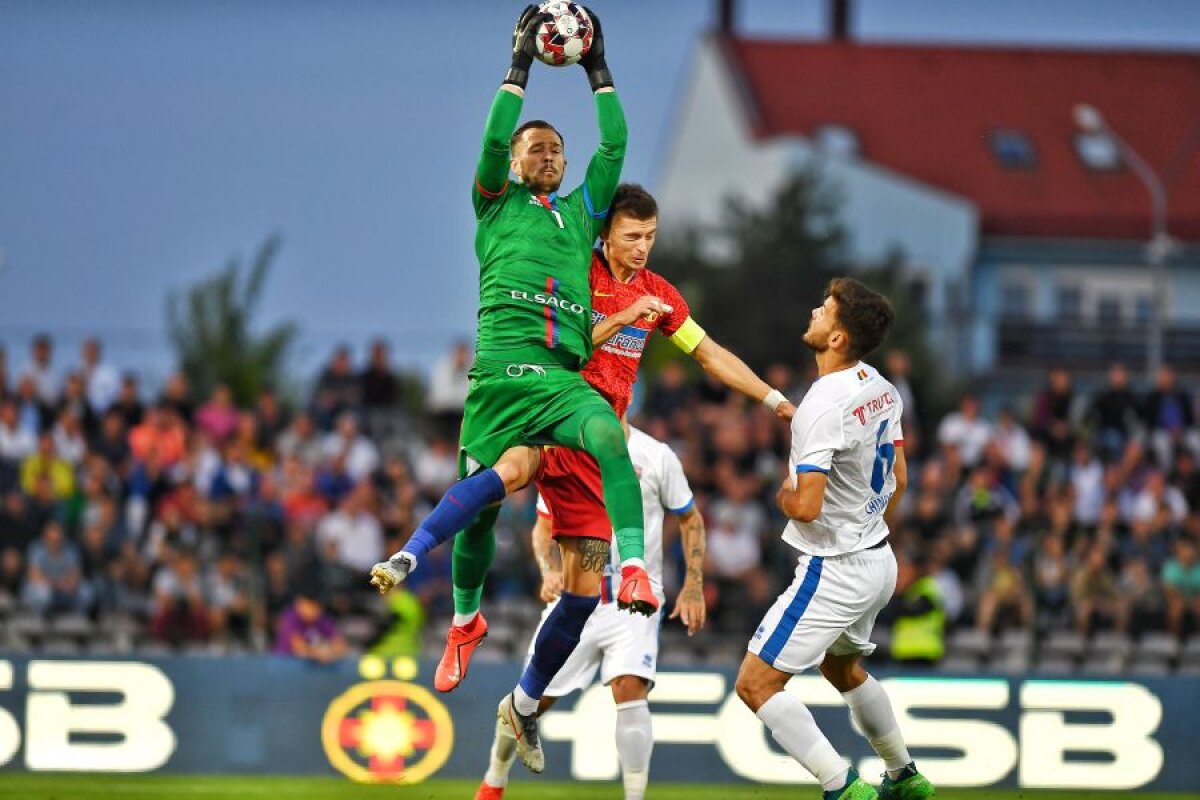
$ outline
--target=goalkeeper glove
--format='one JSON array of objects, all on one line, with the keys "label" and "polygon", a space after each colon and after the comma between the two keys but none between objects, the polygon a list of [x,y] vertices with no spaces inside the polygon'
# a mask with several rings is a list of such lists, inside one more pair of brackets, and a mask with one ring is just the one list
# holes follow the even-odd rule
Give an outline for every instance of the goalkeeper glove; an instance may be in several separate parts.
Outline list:
[{"label": "goalkeeper glove", "polygon": [[587,54],[580,58],[579,64],[586,70],[589,82],[593,92],[603,88],[610,88],[614,85],[612,75],[608,68],[605,60],[604,41],[601,23],[599,17],[589,9],[593,27],[592,42]]},{"label": "goalkeeper glove", "polygon": [[531,4],[526,7],[514,27],[512,45],[512,60],[511,65],[502,83],[517,86],[523,90],[527,85],[528,73],[536,53],[535,39],[538,28],[543,21],[543,15],[537,14],[537,6]]}]

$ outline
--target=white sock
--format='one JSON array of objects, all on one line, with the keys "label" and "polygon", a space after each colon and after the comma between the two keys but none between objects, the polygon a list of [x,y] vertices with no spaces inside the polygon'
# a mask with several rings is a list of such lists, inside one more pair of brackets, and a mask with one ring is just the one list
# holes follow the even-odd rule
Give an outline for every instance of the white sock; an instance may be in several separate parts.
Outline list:
[{"label": "white sock", "polygon": [[797,761],[819,780],[826,791],[834,791],[845,787],[849,766],[819,729],[811,713],[799,699],[785,691],[779,691],[760,707],[756,715],[770,730],[774,739]]},{"label": "white sock", "polygon": [[625,800],[643,800],[648,782],[648,774],[653,748],[652,720],[647,701],[643,699],[616,704],[617,716],[615,732],[616,745],[623,776]]},{"label": "white sock", "polygon": [[453,616],[452,624],[457,627],[462,627],[471,623],[480,613],[478,609],[468,614],[461,614],[456,612]]},{"label": "white sock", "polygon": [[897,723],[888,696],[879,682],[869,675],[865,682],[851,691],[841,694],[849,707],[854,722],[884,762],[890,776],[894,779],[897,773],[912,761]]},{"label": "white sock", "polygon": [[516,746],[516,738],[512,735],[508,727],[497,719],[490,757],[489,767],[484,778],[484,782],[493,787],[502,788],[507,785],[510,770],[515,760]]},{"label": "white sock", "polygon": [[536,712],[538,707],[540,698],[534,698],[527,694],[523,688],[518,684],[513,692],[514,706],[517,712],[523,716],[527,716]]}]

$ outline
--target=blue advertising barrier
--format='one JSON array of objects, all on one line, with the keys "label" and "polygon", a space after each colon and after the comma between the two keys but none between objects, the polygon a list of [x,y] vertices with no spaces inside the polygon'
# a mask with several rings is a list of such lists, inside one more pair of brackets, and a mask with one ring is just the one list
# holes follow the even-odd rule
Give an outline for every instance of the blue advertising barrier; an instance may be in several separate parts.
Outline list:
[{"label": "blue advertising barrier", "polygon": [[[187,773],[342,774],[354,780],[422,780],[431,777],[477,778],[486,767],[497,701],[514,685],[518,664],[477,662],[463,686],[447,696],[431,690],[432,663],[366,661],[323,666],[277,657],[169,657],[128,660],[0,657],[0,769]],[[931,676],[880,672],[910,747],[923,769],[938,785],[1194,791],[1200,786],[1196,720],[1200,707],[1200,679],[1192,677],[1102,680],[1009,676]],[[775,746],[768,733],[733,693],[733,669],[677,670],[665,667],[651,696],[656,745],[651,773],[658,781],[812,783],[811,777]],[[615,715],[609,690],[597,685],[561,701],[542,718],[549,780],[612,780],[620,773],[612,733]],[[788,685],[811,709],[837,748],[866,775],[883,770],[864,740],[854,733],[840,696],[817,675],[801,675]]]}]

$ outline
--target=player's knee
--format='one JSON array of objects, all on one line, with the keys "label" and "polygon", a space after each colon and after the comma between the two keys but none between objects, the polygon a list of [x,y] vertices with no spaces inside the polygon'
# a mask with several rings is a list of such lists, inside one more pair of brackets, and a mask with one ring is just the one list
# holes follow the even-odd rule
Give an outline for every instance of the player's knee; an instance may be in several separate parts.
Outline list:
[{"label": "player's knee", "polygon": [[628,452],[624,432],[619,421],[613,415],[597,413],[588,419],[583,426],[583,442],[586,450],[598,459],[606,457],[618,457]]},{"label": "player's knee", "polygon": [[640,677],[632,675],[622,675],[615,678],[611,685],[614,702],[618,704],[646,699],[648,695],[649,686],[648,681]]},{"label": "player's knee", "polygon": [[850,691],[863,683],[869,675],[862,667],[858,657],[834,656],[827,655],[818,668],[829,683],[840,692]]},{"label": "player's knee", "polygon": [[493,468],[503,483],[506,495],[515,492],[531,483],[537,471],[540,461],[540,452],[537,448],[523,447],[517,447],[505,452]]},{"label": "player's knee", "polygon": [[773,687],[767,686],[762,680],[758,679],[743,668],[738,674],[735,684],[735,690],[738,696],[749,709],[756,712],[777,690]]}]

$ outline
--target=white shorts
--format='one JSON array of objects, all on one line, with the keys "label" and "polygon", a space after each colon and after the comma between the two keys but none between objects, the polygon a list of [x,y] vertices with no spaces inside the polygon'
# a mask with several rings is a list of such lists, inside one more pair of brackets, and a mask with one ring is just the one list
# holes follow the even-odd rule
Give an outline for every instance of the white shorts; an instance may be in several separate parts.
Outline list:
[{"label": "white shorts", "polygon": [[795,674],[819,664],[827,653],[834,655],[871,654],[876,647],[869,640],[876,617],[893,595],[897,578],[897,563],[889,545],[836,557],[801,556],[792,582],[768,611],[748,644],[748,650],[776,669]]},{"label": "white shorts", "polygon": [[[661,609],[649,617],[619,610],[616,603],[604,603],[599,605],[586,622],[578,645],[544,692],[549,697],[561,697],[590,686],[599,667],[602,684],[607,685],[620,675],[631,675],[646,679],[653,687],[659,645],[658,636],[661,623]],[[527,650],[526,665],[531,658],[537,635],[536,631]],[[555,605],[550,603],[544,610],[538,632]]]}]

